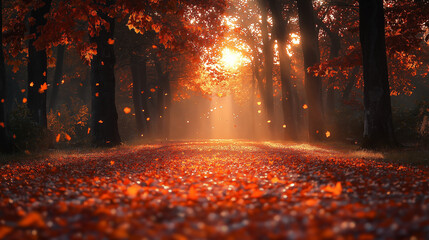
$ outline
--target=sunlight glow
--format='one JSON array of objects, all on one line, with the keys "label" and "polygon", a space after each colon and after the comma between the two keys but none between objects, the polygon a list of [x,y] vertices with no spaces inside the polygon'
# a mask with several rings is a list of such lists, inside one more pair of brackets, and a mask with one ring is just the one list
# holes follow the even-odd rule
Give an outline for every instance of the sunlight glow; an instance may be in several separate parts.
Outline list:
[{"label": "sunlight glow", "polygon": [[291,33],[290,36],[291,36],[291,40],[292,44],[296,45],[300,44],[300,37],[299,35],[295,33]]},{"label": "sunlight glow", "polygon": [[222,55],[221,62],[227,68],[231,69],[235,69],[240,66],[243,62],[243,56],[238,52],[232,50],[228,48],[226,48],[222,51]]}]

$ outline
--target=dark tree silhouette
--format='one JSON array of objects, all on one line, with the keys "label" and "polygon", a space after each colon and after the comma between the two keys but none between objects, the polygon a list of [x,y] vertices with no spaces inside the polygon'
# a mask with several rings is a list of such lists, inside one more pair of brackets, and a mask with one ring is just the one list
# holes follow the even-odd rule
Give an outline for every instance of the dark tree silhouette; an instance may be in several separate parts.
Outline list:
[{"label": "dark tree silhouette", "polygon": [[[317,18],[314,19],[316,20],[318,27],[319,27],[325,31],[330,40],[329,51],[329,60],[332,60],[338,57],[341,49],[341,38],[338,32],[338,31],[331,30],[321,19]],[[325,117],[328,121],[332,120],[333,115],[334,117],[335,109],[335,93],[333,85],[331,83],[334,81],[335,77],[330,77],[328,80],[327,92],[326,93],[327,100],[325,112]]]},{"label": "dark tree silhouette", "polygon": [[63,75],[63,66],[65,50],[65,46],[64,45],[60,45],[57,49],[57,55],[55,71],[54,75],[53,86],[51,94],[51,96],[49,104],[49,109],[54,109],[56,105],[59,89],[59,85],[61,84],[61,80]]},{"label": "dark tree silhouette", "polygon": [[[267,117],[273,122],[274,110],[273,87],[273,46],[272,41],[269,37],[269,31],[268,27],[267,14],[268,8],[266,3],[263,0],[260,6],[261,10],[262,22],[261,29],[263,40],[264,69],[265,77],[265,82],[266,82],[264,90],[265,90],[264,95],[265,102],[265,106],[267,111]],[[270,126],[272,132],[272,127],[273,123],[271,123]]]},{"label": "dark tree silhouette", "polygon": [[301,43],[304,59],[305,81],[305,87],[308,109],[308,121],[309,141],[317,141],[323,139],[324,129],[323,109],[322,98],[322,85],[320,77],[314,76],[308,72],[308,68],[320,63],[320,56],[318,40],[318,33],[316,30],[314,14],[312,0],[297,0],[300,34],[301,32]]},{"label": "dark tree silhouette", "polygon": [[[11,152],[11,146],[10,139],[8,135],[8,131],[6,117],[6,83],[5,66],[3,50],[2,31],[0,31],[0,152]],[[3,25],[2,18],[2,1],[0,1],[0,29]]]},{"label": "dark tree silhouette", "polygon": [[[117,123],[118,117],[115,101],[115,77],[114,73],[115,57],[113,44],[111,44],[114,38],[114,29],[115,19],[107,15],[106,13],[99,11],[98,13],[103,20],[107,22],[107,26],[102,26],[102,28],[98,34],[90,37],[91,43],[95,43],[97,46],[97,53],[93,58],[91,62],[91,98],[92,102],[91,113],[91,130],[93,138],[93,144],[96,146],[112,146],[119,145],[121,142]],[[114,2],[110,0],[106,2],[106,7],[110,7]]]},{"label": "dark tree silhouette", "polygon": [[288,139],[296,140],[297,136],[295,120],[294,115],[294,109],[296,106],[296,101],[292,92],[293,90],[291,86],[291,60],[287,54],[286,51],[287,42],[289,34],[288,23],[288,19],[284,19],[282,15],[283,4],[282,4],[277,0],[270,0],[268,1],[271,12],[272,12],[274,33],[279,45],[280,70],[281,86],[282,97],[281,100],[282,101],[283,117],[286,124],[285,138]]},{"label": "dark tree silhouette", "polygon": [[47,128],[46,104],[47,84],[47,58],[46,49],[36,49],[35,43],[41,35],[41,27],[45,25],[47,21],[45,15],[49,13],[51,6],[51,0],[44,0],[43,5],[39,8],[31,10],[31,16],[34,20],[34,22],[30,24],[30,33],[34,37],[29,41],[28,52],[28,81],[27,85],[28,91],[28,107],[34,121],[43,128]]},{"label": "dark tree silhouette", "polygon": [[166,66],[163,62],[159,60],[155,60],[155,67],[157,72],[158,80],[158,93],[157,91],[158,97],[158,111],[160,119],[159,120],[159,132],[162,137],[168,138],[169,134],[169,110],[171,106],[171,101],[170,78],[170,73]]},{"label": "dark tree silhouette", "polygon": [[359,28],[362,51],[363,63],[364,91],[364,130],[362,147],[367,148],[392,147],[397,145],[393,128],[388,73],[386,56],[385,33],[384,13],[382,0],[375,0],[373,1],[359,0],[359,16],[360,24]]},{"label": "dark tree silhouette", "polygon": [[139,136],[147,137],[149,130],[149,121],[145,121],[149,116],[149,111],[147,101],[148,96],[147,85],[147,68],[146,64],[147,58],[140,56],[135,55],[137,54],[132,54],[130,60],[130,65],[133,82],[133,102],[135,114],[136,122],[137,129]]}]

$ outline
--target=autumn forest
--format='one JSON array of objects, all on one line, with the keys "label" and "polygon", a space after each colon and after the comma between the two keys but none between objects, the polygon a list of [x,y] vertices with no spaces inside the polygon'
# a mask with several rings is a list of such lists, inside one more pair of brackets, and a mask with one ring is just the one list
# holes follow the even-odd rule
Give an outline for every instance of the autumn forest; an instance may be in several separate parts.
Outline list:
[{"label": "autumn forest", "polygon": [[155,0],[2,0],[1,6],[0,54],[0,239],[429,239],[429,2],[425,0]]}]

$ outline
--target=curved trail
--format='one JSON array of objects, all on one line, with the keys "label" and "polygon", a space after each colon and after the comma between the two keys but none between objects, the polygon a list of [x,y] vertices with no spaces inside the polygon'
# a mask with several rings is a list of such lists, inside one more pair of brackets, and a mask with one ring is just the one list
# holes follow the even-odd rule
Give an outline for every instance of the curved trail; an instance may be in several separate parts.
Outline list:
[{"label": "curved trail", "polygon": [[307,145],[291,145],[263,142],[227,141],[208,141],[204,142],[175,142],[160,144],[121,147],[100,152],[64,155],[55,154],[43,160],[16,163],[0,166],[0,238],[13,239],[48,238],[59,239],[80,238],[155,239],[259,239],[325,239],[345,237],[372,239],[410,238],[429,239],[429,170],[352,157],[343,153]]}]

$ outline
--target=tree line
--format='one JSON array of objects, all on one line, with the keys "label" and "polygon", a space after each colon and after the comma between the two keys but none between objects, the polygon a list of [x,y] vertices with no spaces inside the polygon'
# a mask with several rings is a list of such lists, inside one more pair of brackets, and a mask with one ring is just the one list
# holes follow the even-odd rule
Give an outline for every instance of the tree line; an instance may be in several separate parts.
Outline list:
[{"label": "tree line", "polygon": [[[5,107],[8,103],[5,64],[27,65],[27,105],[33,121],[41,128],[47,129],[47,110],[55,106],[63,70],[64,52],[73,48],[79,52],[83,61],[90,65],[91,112],[90,129],[93,146],[115,146],[121,143],[118,127],[118,115],[115,96],[115,67],[118,57],[129,62],[133,88],[132,93],[134,111],[138,135],[147,136],[150,129],[148,101],[150,90],[147,84],[147,64],[149,60],[153,63],[159,82],[157,88],[157,111],[161,119],[159,124],[162,135],[168,136],[170,116],[169,111],[172,99],[171,86],[174,74],[181,74],[174,67],[185,61],[199,63],[199,57],[206,47],[216,44],[226,31],[221,23],[223,16],[228,9],[236,12],[240,28],[238,35],[251,49],[251,69],[268,115],[274,115],[273,81],[274,71],[274,42],[278,44],[279,77],[281,85],[281,101],[285,128],[285,139],[297,140],[297,114],[300,108],[297,90],[293,85],[292,63],[294,59],[285,51],[290,43],[292,31],[299,31],[302,56],[305,102],[308,109],[308,139],[313,142],[322,140],[326,131],[326,121],[334,107],[335,89],[332,84],[323,83],[339,81],[334,69],[347,69],[349,82],[344,89],[343,99],[355,84],[360,66],[363,70],[364,129],[362,146],[367,148],[392,147],[399,145],[394,133],[390,98],[391,88],[388,77],[407,73],[411,74],[428,60],[421,55],[412,55],[416,58],[406,61],[399,53],[417,51],[424,40],[420,35],[428,21],[423,12],[429,7],[426,1],[403,2],[399,1],[384,1],[385,4],[395,6],[385,13],[382,0],[372,1],[330,1],[323,4],[310,0],[258,0],[236,5],[223,1],[176,1],[170,0],[150,1],[114,0],[73,1],[38,0],[2,1],[2,21],[3,31],[0,37],[3,49],[0,60],[0,138],[2,151],[11,152],[14,139],[8,128],[8,115]],[[47,51],[57,48],[57,54],[52,88],[47,84],[49,58]],[[409,21],[399,24],[394,20],[398,14]],[[400,62],[389,69],[387,58]],[[49,106],[47,102],[47,91],[52,91]],[[123,46],[121,52],[115,52],[115,45]],[[393,84],[404,85],[403,80],[395,80]],[[356,23],[360,42],[355,39]],[[410,61],[423,62],[409,67]],[[253,23],[258,25],[256,33],[251,27]],[[327,99],[325,105],[323,98],[325,94]],[[341,45],[348,45],[348,51]],[[253,13],[245,12],[253,8]],[[13,60],[22,57],[23,61]]]}]

